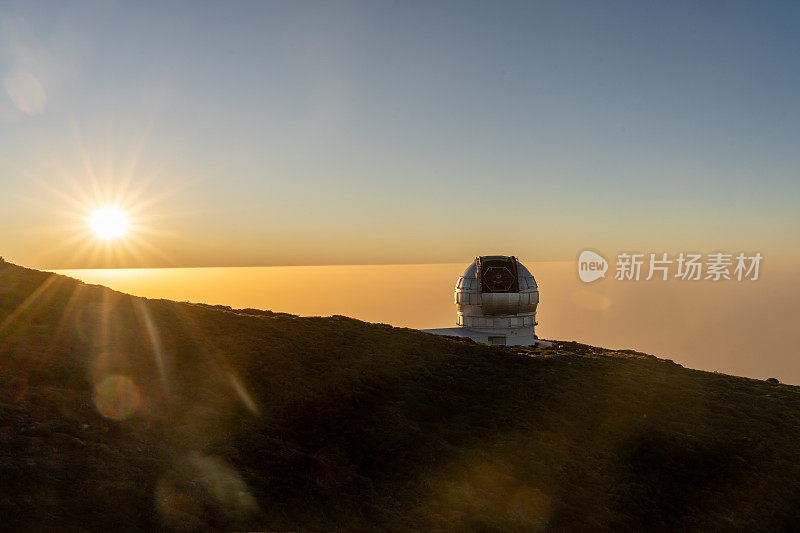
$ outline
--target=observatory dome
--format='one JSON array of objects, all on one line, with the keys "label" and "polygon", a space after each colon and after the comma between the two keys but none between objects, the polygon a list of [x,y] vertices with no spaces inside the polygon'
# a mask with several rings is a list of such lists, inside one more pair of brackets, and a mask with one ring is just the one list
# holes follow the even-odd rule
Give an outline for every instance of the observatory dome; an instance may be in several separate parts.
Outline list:
[{"label": "observatory dome", "polygon": [[455,289],[455,303],[457,307],[457,327],[430,329],[421,330],[433,334],[470,338],[479,343],[519,346],[551,346],[547,341],[540,341],[535,333],[537,307],[539,302],[539,288],[531,272],[513,256],[495,256],[477,256],[458,279]]},{"label": "observatory dome", "polygon": [[468,328],[504,328],[533,327],[536,323],[535,317],[539,298],[538,286],[531,272],[513,256],[479,256],[472,262],[458,279],[455,289],[455,301],[457,308],[457,325]]}]

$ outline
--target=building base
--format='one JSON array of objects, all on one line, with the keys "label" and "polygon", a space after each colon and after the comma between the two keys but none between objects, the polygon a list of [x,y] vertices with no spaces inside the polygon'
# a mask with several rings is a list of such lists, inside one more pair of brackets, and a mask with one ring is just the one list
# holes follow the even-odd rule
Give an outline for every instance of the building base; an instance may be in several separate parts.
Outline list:
[{"label": "building base", "polygon": [[532,328],[499,328],[491,330],[481,330],[462,327],[452,327],[450,328],[424,329],[420,331],[438,335],[464,337],[469,338],[480,343],[494,345],[522,346],[541,347],[550,347],[551,343],[538,340],[535,335]]}]

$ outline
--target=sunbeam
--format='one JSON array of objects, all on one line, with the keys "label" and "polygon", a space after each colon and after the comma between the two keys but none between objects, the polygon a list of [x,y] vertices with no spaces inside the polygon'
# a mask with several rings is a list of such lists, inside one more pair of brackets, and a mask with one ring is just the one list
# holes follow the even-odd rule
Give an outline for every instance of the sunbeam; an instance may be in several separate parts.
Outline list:
[{"label": "sunbeam", "polygon": [[36,289],[0,323],[0,333],[1,333],[12,324],[19,316],[22,313],[34,304],[50,287],[60,276],[54,274],[47,277],[43,283]]},{"label": "sunbeam", "polygon": [[156,364],[160,381],[163,389],[168,393],[169,389],[164,359],[164,354],[159,333],[145,299],[139,298],[133,298],[134,310],[135,310],[137,319],[144,328],[151,351]]}]

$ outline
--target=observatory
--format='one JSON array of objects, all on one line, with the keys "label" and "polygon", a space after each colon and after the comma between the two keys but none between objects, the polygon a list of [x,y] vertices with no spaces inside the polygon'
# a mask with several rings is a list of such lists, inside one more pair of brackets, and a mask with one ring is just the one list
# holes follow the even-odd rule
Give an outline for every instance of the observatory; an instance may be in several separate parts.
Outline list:
[{"label": "observatory", "polygon": [[455,303],[457,307],[457,327],[422,330],[433,334],[467,337],[481,343],[503,345],[531,346],[539,343],[535,334],[536,312],[539,299],[538,285],[530,271],[513,256],[479,256],[472,262],[458,279],[455,288]]}]

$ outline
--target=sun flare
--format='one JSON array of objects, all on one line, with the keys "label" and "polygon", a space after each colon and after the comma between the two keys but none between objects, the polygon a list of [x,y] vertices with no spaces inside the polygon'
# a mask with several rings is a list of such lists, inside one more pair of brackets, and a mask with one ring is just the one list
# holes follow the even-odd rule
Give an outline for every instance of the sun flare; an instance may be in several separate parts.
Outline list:
[{"label": "sun flare", "polygon": [[126,232],[128,227],[127,216],[121,209],[114,207],[103,207],[95,211],[90,215],[89,222],[91,228],[94,234],[98,237],[105,240],[112,240],[123,236]]}]

